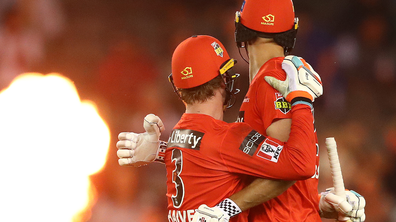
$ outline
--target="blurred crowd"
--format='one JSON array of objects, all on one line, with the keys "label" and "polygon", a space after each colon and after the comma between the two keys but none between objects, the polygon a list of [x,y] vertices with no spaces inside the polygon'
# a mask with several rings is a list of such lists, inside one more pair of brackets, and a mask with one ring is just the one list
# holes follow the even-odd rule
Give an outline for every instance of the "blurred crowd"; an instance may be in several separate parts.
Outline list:
[{"label": "blurred crowd", "polygon": [[[236,71],[243,75],[239,84],[241,92],[236,104],[225,116],[227,122],[235,121],[242,98],[248,87],[248,67],[241,57],[234,42],[234,15],[241,5],[243,0],[172,0],[168,1],[158,0],[132,1],[122,0],[0,0],[0,90],[5,88],[19,74],[25,72],[38,72],[43,73],[58,72],[73,80],[82,98],[94,100],[111,129],[112,140],[106,165],[102,171],[91,177],[98,194],[98,200],[87,217],[89,222],[144,222],[166,222],[166,168],[158,163],[139,168],[118,166],[115,146],[118,133],[124,131],[143,132],[143,117],[150,112],[162,117],[167,128],[162,134],[162,139],[167,141],[168,133],[185,109],[178,99],[167,80],[170,70],[172,52],[179,43],[194,34],[207,34],[218,38],[225,46],[232,57],[238,60]],[[346,187],[357,191],[365,197],[368,203],[366,209],[367,221],[396,222],[396,15],[396,0],[335,0],[329,1],[299,0],[294,2],[296,15],[301,20],[297,38],[296,47],[292,53],[306,59],[321,76],[324,83],[324,95],[315,102],[316,126],[321,146],[320,191],[332,186],[324,141],[331,136],[336,138]]]}]

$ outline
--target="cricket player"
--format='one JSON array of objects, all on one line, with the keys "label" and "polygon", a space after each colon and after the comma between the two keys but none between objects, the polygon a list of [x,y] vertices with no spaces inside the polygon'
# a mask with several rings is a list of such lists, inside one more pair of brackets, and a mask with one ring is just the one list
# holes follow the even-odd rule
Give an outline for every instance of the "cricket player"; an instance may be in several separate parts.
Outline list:
[{"label": "cricket player", "polygon": [[[282,80],[286,78],[285,72],[298,68],[298,72],[303,72],[312,68],[302,60],[292,56],[284,57],[294,46],[298,25],[298,21],[294,16],[293,6],[291,0],[265,1],[259,1],[249,0],[244,2],[241,11],[236,14],[236,41],[239,46],[244,46],[247,51],[249,59],[249,74],[251,85],[242,105],[239,120],[246,122],[263,135],[272,137],[282,141],[288,141],[291,125],[291,106],[280,92],[268,85],[264,78],[268,75]],[[340,200],[330,192],[326,192],[318,196],[317,188],[319,172],[319,149],[316,143],[316,156],[314,168],[314,173],[310,179],[302,181],[287,181],[262,179],[253,181],[253,177],[245,179],[250,183],[249,187],[225,200],[225,202],[234,204],[238,207],[236,211],[230,212],[223,206],[223,200],[216,208],[207,208],[203,207],[198,210],[197,215],[207,216],[219,208],[229,216],[233,217],[237,213],[255,206],[250,212],[249,221],[321,221],[320,216],[327,218],[337,218],[338,211],[343,213],[346,221],[350,217],[355,221],[364,221],[364,197],[349,191],[351,201],[346,204],[345,200]],[[140,158],[130,159],[126,156],[119,155],[121,165],[134,162],[138,163]],[[275,152],[266,152],[268,160],[277,155]],[[252,155],[258,155],[261,149],[256,149]],[[275,164],[274,170],[280,168]],[[209,206],[214,206],[213,204],[205,203]],[[278,198],[271,199],[281,194]],[[129,154],[129,158],[134,156]]]},{"label": "cricket player", "polygon": [[[192,221],[194,212],[203,202],[212,206],[244,187],[246,175],[256,177],[273,178],[287,180],[300,180],[310,178],[314,173],[314,168],[316,161],[316,143],[313,123],[312,102],[315,98],[321,95],[322,89],[321,83],[318,76],[314,75],[305,86],[297,81],[289,81],[285,82],[287,88],[283,92],[291,103],[291,120],[295,124],[291,126],[289,140],[282,142],[277,139],[260,134],[245,123],[227,123],[222,121],[224,111],[234,93],[233,82],[236,76],[229,73],[236,61],[230,58],[224,47],[217,39],[209,36],[193,36],[182,42],[175,50],[172,59],[172,72],[170,80],[186,107],[186,111],[174,128],[169,138],[165,156],[165,162],[167,173],[168,221]],[[230,221],[248,221],[248,210],[233,217]],[[234,207],[230,201],[230,208]],[[295,79],[296,75],[289,78]],[[278,166],[278,170],[273,169]]]},{"label": "cricket player", "polygon": [[[272,79],[285,79],[285,70],[292,70],[296,67],[312,69],[303,59],[301,65],[297,65],[296,57],[290,56],[284,57],[294,48],[298,26],[298,18],[295,17],[293,4],[291,0],[245,0],[242,5],[241,10],[236,13],[235,24],[235,38],[238,48],[245,47],[249,60],[249,74],[250,86],[240,109],[239,120],[248,124],[262,135],[270,136],[285,142],[289,137],[289,131],[292,124],[291,119],[290,105],[280,92],[269,85],[265,80]],[[318,196],[319,160],[319,148],[316,135],[316,157],[315,172],[310,179],[294,181],[272,181],[257,179],[248,188],[243,191],[243,195],[239,194],[229,197],[243,210],[258,205],[250,210],[249,221],[299,221],[312,222],[321,220],[321,216],[327,218],[338,218],[338,210],[343,215],[342,220],[346,221],[351,218],[355,221],[365,221],[363,197],[352,192],[348,192],[349,197],[355,200],[362,200],[360,204],[350,202],[352,207],[345,205],[343,209],[339,209],[337,203],[345,201],[328,192]],[[279,187],[276,193],[256,192],[260,190],[265,190],[269,187]],[[337,210],[330,210],[331,206],[336,206]]]}]

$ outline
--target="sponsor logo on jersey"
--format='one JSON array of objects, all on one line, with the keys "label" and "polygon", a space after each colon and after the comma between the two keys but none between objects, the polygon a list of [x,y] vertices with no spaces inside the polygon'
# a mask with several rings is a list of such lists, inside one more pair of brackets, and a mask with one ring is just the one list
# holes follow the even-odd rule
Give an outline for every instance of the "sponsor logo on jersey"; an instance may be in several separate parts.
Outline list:
[{"label": "sponsor logo on jersey", "polygon": [[250,98],[246,97],[244,97],[243,103],[246,103],[250,101]]},{"label": "sponsor logo on jersey", "polygon": [[204,133],[188,129],[174,129],[171,134],[168,141],[168,147],[175,147],[186,148],[190,149],[199,150],[200,148],[201,141],[204,135]]},{"label": "sponsor logo on jersey", "polygon": [[244,122],[244,117],[245,111],[239,111],[239,114],[236,122]]},{"label": "sponsor logo on jersey", "polygon": [[257,156],[261,157],[261,158],[269,160],[276,163],[277,162],[278,162],[280,154],[283,149],[283,145],[281,145],[274,141],[267,138],[261,146],[259,152],[258,150]]},{"label": "sponsor logo on jersey", "polygon": [[267,14],[269,15],[266,15],[262,17],[263,21],[260,23],[263,25],[269,25],[273,26],[274,25],[275,17],[275,16],[271,14]]},{"label": "sponsor logo on jersey", "polygon": [[274,102],[275,108],[275,109],[280,111],[285,114],[289,112],[291,109],[291,104],[285,100],[285,99],[279,92],[275,93],[276,101]]},{"label": "sponsor logo on jersey", "polygon": [[252,130],[245,138],[241,145],[240,145],[239,149],[246,154],[253,156],[255,152],[260,144],[265,138],[264,136],[260,134],[256,131]]}]

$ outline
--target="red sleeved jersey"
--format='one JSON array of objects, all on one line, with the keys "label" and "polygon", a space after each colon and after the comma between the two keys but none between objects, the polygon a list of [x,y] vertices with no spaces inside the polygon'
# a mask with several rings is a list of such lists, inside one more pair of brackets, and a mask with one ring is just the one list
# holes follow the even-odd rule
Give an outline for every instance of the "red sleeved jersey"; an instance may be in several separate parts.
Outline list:
[{"label": "red sleeved jersey", "polygon": [[[227,123],[203,114],[183,114],[182,118],[174,128],[168,140],[168,146],[165,153],[165,160],[167,175],[168,222],[191,221],[195,210],[203,203],[213,207],[222,200],[230,196],[247,185],[247,176],[266,178],[281,178],[286,180],[307,179],[315,172],[304,167],[315,162],[315,152],[309,149],[314,144],[313,135],[307,136],[305,142],[297,142],[293,140],[283,143],[271,137],[265,137],[254,130],[246,123]],[[293,120],[300,122],[300,126],[291,131],[291,137],[298,138],[306,131],[313,130],[313,119],[309,105],[298,105],[292,108]],[[231,219],[231,221],[248,222],[248,210]]]},{"label": "red sleeved jersey", "polygon": [[[315,143],[316,151],[315,164],[310,166],[315,169],[315,174],[309,179],[296,181],[296,183],[281,195],[265,203],[250,210],[249,219],[250,222],[281,222],[314,222],[321,221],[318,211],[318,194],[319,158],[319,150],[317,142],[317,137],[315,131]],[[260,133],[266,136],[266,129],[276,120],[287,118],[291,118],[291,109],[290,105],[279,92],[274,89],[264,80],[264,76],[272,76],[285,81],[286,74],[281,67],[284,57],[278,57],[267,61],[261,68],[251,83],[248,91],[240,109],[239,120],[247,123]],[[296,142],[305,140],[302,134],[300,138],[292,138],[297,140]],[[297,126],[301,123],[294,121],[294,117],[292,124]],[[280,168],[284,166],[278,166]]]}]

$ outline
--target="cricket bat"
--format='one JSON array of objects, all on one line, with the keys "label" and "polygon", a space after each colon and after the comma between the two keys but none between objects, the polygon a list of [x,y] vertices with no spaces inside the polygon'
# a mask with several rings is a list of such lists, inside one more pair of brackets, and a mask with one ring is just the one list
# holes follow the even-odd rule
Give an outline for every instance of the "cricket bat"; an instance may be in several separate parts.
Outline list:
[{"label": "cricket bat", "polygon": [[[326,144],[331,171],[332,176],[335,195],[344,198],[342,199],[346,199],[345,188],[339,159],[338,155],[336,142],[334,138],[335,137],[330,137],[326,138]],[[340,215],[339,219],[343,218]],[[348,220],[348,222],[350,221],[352,220]]]}]

